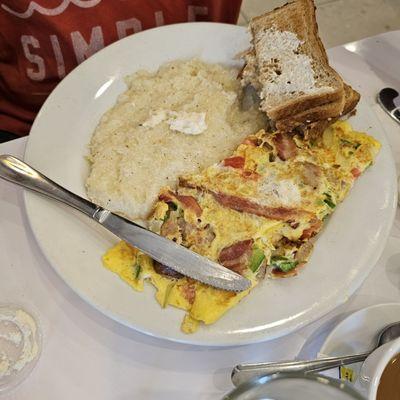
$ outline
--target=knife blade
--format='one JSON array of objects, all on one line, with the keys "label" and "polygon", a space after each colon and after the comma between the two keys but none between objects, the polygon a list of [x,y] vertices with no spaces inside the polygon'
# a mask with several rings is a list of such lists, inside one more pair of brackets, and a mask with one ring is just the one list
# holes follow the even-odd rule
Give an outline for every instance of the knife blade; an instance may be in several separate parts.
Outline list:
[{"label": "knife blade", "polygon": [[225,290],[238,292],[248,289],[251,284],[249,280],[234,272],[214,262],[143,227],[93,203],[67,190],[34,169],[22,161],[10,155],[0,155],[0,177],[8,181],[56,200],[74,208],[88,216],[119,237],[150,256],[157,261],[184,275],[209,285]]}]

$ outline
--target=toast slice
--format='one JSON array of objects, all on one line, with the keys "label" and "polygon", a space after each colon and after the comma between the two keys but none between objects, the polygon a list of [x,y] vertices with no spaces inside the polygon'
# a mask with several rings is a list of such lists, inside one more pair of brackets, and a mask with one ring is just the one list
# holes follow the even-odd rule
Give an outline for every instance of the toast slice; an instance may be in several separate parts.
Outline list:
[{"label": "toast slice", "polygon": [[[337,101],[336,107],[343,103],[344,89],[342,79],[329,65],[326,53],[318,34],[318,28],[315,15],[315,7],[312,0],[296,0],[256,18],[250,22],[250,28],[253,38],[253,50],[249,51],[245,57],[247,62],[242,74],[242,84],[252,83],[258,90],[261,100],[261,108],[271,120],[278,121],[299,114],[315,107]],[[334,106],[328,108],[333,111]]]},{"label": "toast slice", "polygon": [[[314,121],[336,117],[344,112],[344,107],[347,103],[346,94],[345,91],[341,97],[335,101],[311,108],[287,118],[275,121],[276,127],[280,130],[284,131],[291,130],[300,125]],[[250,49],[241,56],[247,60],[238,77],[241,81],[242,86],[246,87],[250,85],[258,92],[261,90],[261,85],[258,79],[258,71],[256,58],[254,49]]]}]

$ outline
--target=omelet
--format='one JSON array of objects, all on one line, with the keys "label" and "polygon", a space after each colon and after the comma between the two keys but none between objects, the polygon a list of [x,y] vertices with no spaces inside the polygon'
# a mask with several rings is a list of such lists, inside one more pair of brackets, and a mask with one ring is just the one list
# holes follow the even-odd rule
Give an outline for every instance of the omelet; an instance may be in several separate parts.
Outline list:
[{"label": "omelet", "polygon": [[182,331],[189,334],[195,332],[201,324],[213,324],[265,279],[295,276],[310,258],[315,238],[326,219],[344,199],[355,182],[364,171],[371,166],[380,148],[379,142],[367,134],[354,131],[348,122],[340,121],[330,126],[319,138],[311,142],[298,135],[290,135],[277,132],[267,133],[263,130],[247,137],[231,156],[197,174],[182,176],[176,189],[163,188],[148,223],[152,230],[219,263],[249,279],[252,284],[250,289],[239,293],[220,290],[183,276],[169,268],[160,264],[126,243],[121,242],[107,252],[103,258],[104,266],[117,274],[136,290],[143,291],[144,281],[148,281],[157,288],[156,298],[161,307],[174,306],[186,312],[181,325]]}]

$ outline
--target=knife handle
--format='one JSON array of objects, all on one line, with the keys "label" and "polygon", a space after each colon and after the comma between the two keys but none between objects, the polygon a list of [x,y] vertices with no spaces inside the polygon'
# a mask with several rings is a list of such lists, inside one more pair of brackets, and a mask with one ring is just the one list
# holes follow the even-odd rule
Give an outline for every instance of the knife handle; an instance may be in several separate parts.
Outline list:
[{"label": "knife handle", "polygon": [[82,212],[92,218],[98,220],[101,215],[102,208],[75,194],[62,187],[39,172],[17,158],[10,155],[0,155],[0,177],[12,183],[16,184],[25,188],[42,194],[74,208]]}]

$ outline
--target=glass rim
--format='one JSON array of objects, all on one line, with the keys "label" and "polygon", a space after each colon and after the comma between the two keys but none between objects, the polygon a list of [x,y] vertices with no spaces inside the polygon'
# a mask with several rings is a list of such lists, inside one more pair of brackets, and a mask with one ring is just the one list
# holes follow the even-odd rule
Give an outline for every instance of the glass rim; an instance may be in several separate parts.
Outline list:
[{"label": "glass rim", "polygon": [[333,387],[344,393],[351,395],[355,400],[365,400],[365,398],[357,391],[351,387],[344,381],[317,373],[310,372],[306,373],[290,372],[279,372],[274,374],[253,378],[239,385],[223,397],[222,400],[233,400],[238,399],[240,395],[245,394],[253,388],[253,387],[265,385],[269,382],[284,379],[303,379],[313,381]]}]

